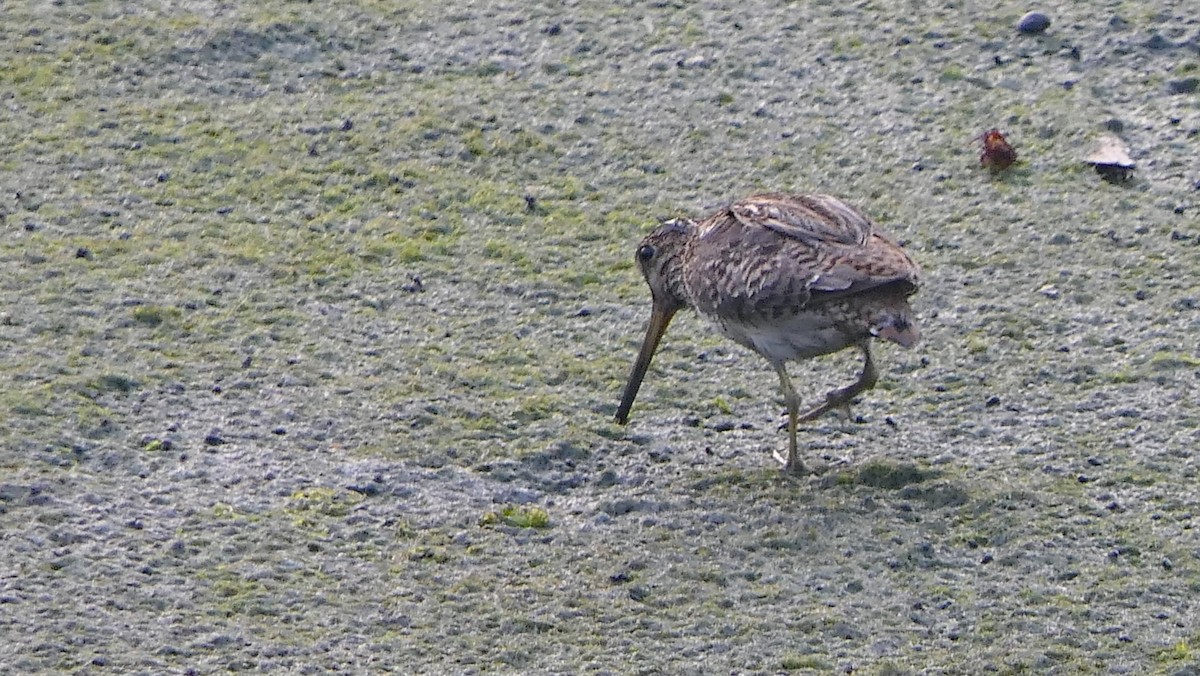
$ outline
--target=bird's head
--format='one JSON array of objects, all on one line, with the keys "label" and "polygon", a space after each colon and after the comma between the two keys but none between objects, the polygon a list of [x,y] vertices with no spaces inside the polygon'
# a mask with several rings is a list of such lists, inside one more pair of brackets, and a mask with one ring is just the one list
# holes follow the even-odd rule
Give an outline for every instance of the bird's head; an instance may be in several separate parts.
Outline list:
[{"label": "bird's head", "polygon": [[635,254],[636,262],[650,288],[655,308],[663,311],[672,313],[688,305],[683,284],[682,259],[687,242],[694,232],[696,223],[688,219],[672,219],[663,222],[640,242]]},{"label": "bird's head", "polygon": [[693,221],[685,219],[674,219],[663,222],[640,242],[635,254],[635,259],[651,291],[652,299],[652,311],[643,343],[628,380],[616,416],[616,422],[623,424],[627,422],[629,412],[660,340],[675,313],[689,304],[683,282],[683,258],[689,238],[693,236],[696,225]]}]

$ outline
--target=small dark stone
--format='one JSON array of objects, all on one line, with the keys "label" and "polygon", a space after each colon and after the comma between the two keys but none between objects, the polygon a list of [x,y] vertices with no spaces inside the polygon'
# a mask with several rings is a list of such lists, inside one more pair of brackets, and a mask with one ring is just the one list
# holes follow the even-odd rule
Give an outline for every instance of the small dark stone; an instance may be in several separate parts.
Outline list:
[{"label": "small dark stone", "polygon": [[168,181],[170,177],[170,172],[163,170],[165,171],[159,171],[156,175],[156,182],[162,183]]},{"label": "small dark stone", "polygon": [[351,119],[348,118],[342,121],[340,128],[341,131],[349,131],[353,129],[354,124]]},{"label": "small dark stone", "polygon": [[1043,32],[1049,27],[1051,22],[1049,17],[1045,14],[1036,11],[1032,11],[1023,16],[1019,21],[1017,25],[1017,29],[1020,33],[1029,34],[1038,34]]},{"label": "small dark stone", "polygon": [[401,286],[402,290],[408,293],[419,293],[424,291],[424,287],[423,282],[420,276],[415,274],[410,274],[410,282]]},{"label": "small dark stone", "polygon": [[1077,478],[1078,483],[1087,483],[1092,480],[1089,476],[1081,474]]},{"label": "small dark stone", "polygon": [[1098,457],[1092,456],[1087,459],[1088,464],[1092,466],[1103,466],[1103,460]]},{"label": "small dark stone", "polygon": [[216,432],[211,432],[205,436],[204,443],[209,446],[218,446],[224,444],[225,440]]},{"label": "small dark stone", "polygon": [[281,426],[275,427],[272,431],[272,433],[278,436],[286,435],[286,428]]},{"label": "small dark stone", "polygon": [[611,469],[607,469],[602,471],[595,481],[596,486],[605,487],[616,485],[619,481],[619,478],[616,472]]},{"label": "small dark stone", "polygon": [[1100,175],[1103,180],[1112,184],[1120,184],[1129,180],[1132,176],[1133,170],[1131,167],[1103,164],[1095,164],[1094,169]]},{"label": "small dark stone", "polygon": [[593,311],[587,307],[583,307],[576,312],[574,316],[579,317],[587,317],[592,315]]},{"label": "small dark stone", "polygon": [[1001,403],[1001,399],[997,396],[993,395],[986,400],[985,406],[989,408],[997,406]]},{"label": "small dark stone", "polygon": [[1168,558],[1164,557],[1161,562],[1161,566],[1162,566],[1164,570],[1168,570],[1168,571],[1173,569],[1173,565],[1172,561]]},{"label": "small dark stone", "polygon": [[1161,35],[1156,33],[1151,36],[1144,44],[1147,49],[1156,50],[1167,49],[1174,46],[1170,41],[1166,39]]},{"label": "small dark stone", "polygon": [[718,432],[728,432],[733,430],[737,427],[734,422],[729,420],[722,420],[713,425],[713,429]]},{"label": "small dark stone", "polygon": [[1191,77],[1183,79],[1167,81],[1167,87],[1168,93],[1175,95],[1192,93],[1200,89],[1200,78],[1196,77]]},{"label": "small dark stone", "polygon": [[990,563],[994,560],[992,554],[985,554],[981,559],[981,564],[986,564]]},{"label": "small dark stone", "polygon": [[251,367],[253,361],[252,356],[248,356],[241,362],[241,366],[244,370]]},{"label": "small dark stone", "polygon": [[1135,292],[1135,299],[1140,301],[1144,301],[1148,296],[1147,291],[1140,289]]},{"label": "small dark stone", "polygon": [[549,35],[554,36],[561,34],[562,30],[562,24],[554,23],[544,29],[544,32]]},{"label": "small dark stone", "polygon": [[847,622],[839,622],[834,624],[830,631],[833,636],[846,640],[857,640],[863,638],[865,635],[862,630]]},{"label": "small dark stone", "polygon": [[1104,125],[1107,130],[1116,133],[1121,133],[1124,129],[1124,124],[1122,120],[1115,118],[1111,118],[1105,122]]},{"label": "small dark stone", "polygon": [[75,257],[78,258],[92,260],[92,253],[88,248],[84,247],[80,247],[76,250]]}]

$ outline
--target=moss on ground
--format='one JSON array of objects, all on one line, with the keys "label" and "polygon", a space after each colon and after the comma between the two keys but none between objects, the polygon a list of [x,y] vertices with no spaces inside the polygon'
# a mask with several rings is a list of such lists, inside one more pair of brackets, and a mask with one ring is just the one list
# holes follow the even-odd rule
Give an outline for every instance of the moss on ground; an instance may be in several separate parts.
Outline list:
[{"label": "moss on ground", "polygon": [[[0,516],[12,578],[3,603],[15,625],[33,628],[6,642],[14,670],[229,670],[592,671],[1181,672],[1196,666],[1196,556],[1186,546],[1195,514],[1196,318],[1192,99],[1165,90],[1198,66],[1150,40],[1182,40],[1183,15],[1171,4],[1048,5],[1050,33],[1019,37],[1011,28],[1026,8],[889,7],[811,3],[585,5],[398,2],[121,5],[103,1],[12,6],[0,31],[6,115],[0,122],[0,228]],[[657,218],[703,214],[726,200],[762,189],[835,192],[859,204],[906,243],[925,270],[919,349],[877,351],[884,381],[855,406],[858,422],[815,420],[800,433],[816,477],[781,477],[769,455],[787,443],[770,366],[681,315],[663,344],[627,428],[610,422],[649,307],[631,250]],[[1119,125],[1140,166],[1129,184],[1105,184],[1080,159],[1093,142]],[[806,401],[846,382],[859,364],[843,355],[791,367]],[[994,126],[1008,134],[1022,161],[999,176],[979,169],[976,136]]]}]

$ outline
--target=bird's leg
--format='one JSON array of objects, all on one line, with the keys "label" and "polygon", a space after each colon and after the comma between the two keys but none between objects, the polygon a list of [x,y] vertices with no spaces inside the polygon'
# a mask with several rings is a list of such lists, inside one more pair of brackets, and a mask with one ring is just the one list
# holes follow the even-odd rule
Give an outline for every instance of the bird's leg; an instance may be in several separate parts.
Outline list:
[{"label": "bird's leg", "polygon": [[784,473],[800,474],[803,470],[803,466],[798,457],[797,440],[797,428],[799,420],[799,406],[800,400],[790,380],[784,362],[772,362],[780,380],[781,388],[788,411],[789,454],[785,461],[776,450],[773,454],[776,460],[783,464]]},{"label": "bird's leg", "polygon": [[842,407],[848,407],[851,401],[861,393],[874,387],[878,380],[878,371],[874,362],[869,343],[865,341],[858,344],[865,358],[863,369],[858,379],[853,383],[845,387],[833,390],[827,394],[825,402],[813,408],[799,416],[799,421],[806,422],[814,419],[835,408]]}]

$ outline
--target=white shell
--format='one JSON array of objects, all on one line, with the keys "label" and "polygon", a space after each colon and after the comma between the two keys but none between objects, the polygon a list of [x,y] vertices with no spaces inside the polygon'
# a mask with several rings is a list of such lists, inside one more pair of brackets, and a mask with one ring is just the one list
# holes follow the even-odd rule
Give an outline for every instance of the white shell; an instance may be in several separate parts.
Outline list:
[{"label": "white shell", "polygon": [[1104,166],[1117,167],[1125,169],[1133,169],[1136,165],[1129,155],[1128,146],[1116,136],[1108,135],[1101,138],[1096,150],[1089,155],[1084,161],[1089,164],[1096,166]]}]

